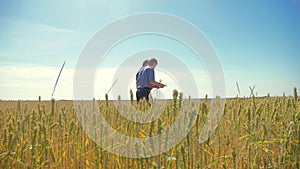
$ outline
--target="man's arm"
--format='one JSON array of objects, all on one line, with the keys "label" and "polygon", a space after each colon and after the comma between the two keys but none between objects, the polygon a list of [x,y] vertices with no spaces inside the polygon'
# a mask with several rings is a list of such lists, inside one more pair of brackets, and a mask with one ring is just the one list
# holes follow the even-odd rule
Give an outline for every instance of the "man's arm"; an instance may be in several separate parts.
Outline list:
[{"label": "man's arm", "polygon": [[152,81],[148,83],[153,86],[155,88],[164,88],[166,85],[163,84],[155,81]]},{"label": "man's arm", "polygon": [[152,69],[148,69],[148,76],[149,84],[155,88],[161,88],[165,87],[165,85],[155,81],[155,77],[154,70]]}]

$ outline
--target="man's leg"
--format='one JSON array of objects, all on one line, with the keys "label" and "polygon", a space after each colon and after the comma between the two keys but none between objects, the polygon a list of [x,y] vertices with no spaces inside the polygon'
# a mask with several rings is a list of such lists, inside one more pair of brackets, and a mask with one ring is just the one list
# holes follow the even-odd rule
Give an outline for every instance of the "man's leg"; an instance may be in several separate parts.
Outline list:
[{"label": "man's leg", "polygon": [[150,90],[149,89],[145,89],[145,97],[147,101],[148,102],[149,102],[149,98]]},{"label": "man's leg", "polygon": [[146,89],[138,89],[137,96],[138,100],[137,98],[138,103],[140,99],[146,98],[147,102],[149,100],[149,96],[150,90]]},{"label": "man's leg", "polygon": [[142,99],[143,95],[143,91],[142,90],[144,89],[137,89],[136,95],[137,99],[137,103]]},{"label": "man's leg", "polygon": [[138,88],[136,92],[136,96],[137,104],[139,102],[140,98],[138,97],[138,93],[139,89]]},{"label": "man's leg", "polygon": [[151,103],[149,101],[149,97],[151,90],[150,89],[146,89],[146,96],[145,97],[147,101],[149,107],[150,105],[151,107]]}]

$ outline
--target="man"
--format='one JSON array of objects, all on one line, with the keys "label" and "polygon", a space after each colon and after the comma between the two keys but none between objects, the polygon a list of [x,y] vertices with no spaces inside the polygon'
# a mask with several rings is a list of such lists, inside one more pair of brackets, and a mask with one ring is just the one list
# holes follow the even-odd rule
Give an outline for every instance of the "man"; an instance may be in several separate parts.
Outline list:
[{"label": "man", "polygon": [[147,66],[138,74],[137,79],[137,87],[138,85],[137,92],[137,102],[145,97],[148,102],[149,100],[149,95],[152,88],[164,88],[166,85],[163,84],[155,81],[155,74],[154,70],[156,67],[158,63],[156,59],[154,58],[153,58],[149,60],[149,65]]},{"label": "man", "polygon": [[139,70],[136,74],[136,88],[138,88],[138,77],[139,75],[145,67],[149,65],[149,60],[144,60],[144,61],[141,68]]},{"label": "man", "polygon": [[[143,61],[142,66],[136,74],[136,88],[138,89],[138,78],[140,74],[143,70],[145,67],[149,65],[149,60],[144,60],[144,63]],[[136,92],[136,98],[138,98],[138,90]]]}]

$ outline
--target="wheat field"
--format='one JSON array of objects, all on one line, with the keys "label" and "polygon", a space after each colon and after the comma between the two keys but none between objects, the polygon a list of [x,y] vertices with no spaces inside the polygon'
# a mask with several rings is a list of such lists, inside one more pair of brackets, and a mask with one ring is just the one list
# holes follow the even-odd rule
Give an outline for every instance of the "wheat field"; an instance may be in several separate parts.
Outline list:
[{"label": "wheat field", "polygon": [[[74,109],[73,101],[0,101],[0,168],[118,168],[188,168],[300,168],[300,102],[295,88],[294,96],[238,98],[227,99],[223,115],[218,126],[210,138],[203,143],[199,143],[199,136],[210,109],[210,100],[206,98],[202,100],[193,100],[193,104],[197,107],[197,114],[196,121],[187,136],[171,149],[156,156],[144,158],[129,158],[113,154],[102,148],[88,136],[79,121]],[[129,136],[144,138],[159,134],[164,131],[172,124],[183,99],[181,95],[175,95],[173,99],[168,101],[160,117],[148,124],[141,124],[133,122],[119,116],[112,101],[106,100],[94,100],[97,109],[101,111],[110,125],[119,132]]]}]

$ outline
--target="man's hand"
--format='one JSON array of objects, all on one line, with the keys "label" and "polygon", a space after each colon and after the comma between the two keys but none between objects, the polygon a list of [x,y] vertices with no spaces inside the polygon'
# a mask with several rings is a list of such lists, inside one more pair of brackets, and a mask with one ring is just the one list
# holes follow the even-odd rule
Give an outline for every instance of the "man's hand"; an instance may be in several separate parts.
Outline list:
[{"label": "man's hand", "polygon": [[167,85],[153,81],[153,82],[148,83],[150,84],[155,88],[164,88],[166,85],[167,87]]},{"label": "man's hand", "polygon": [[163,88],[168,85],[162,84],[160,83],[158,87],[161,88]]}]

